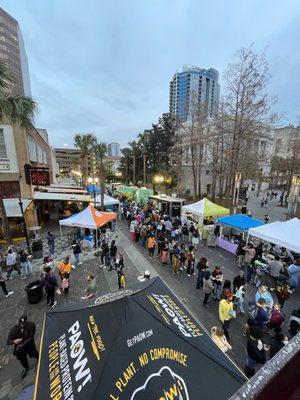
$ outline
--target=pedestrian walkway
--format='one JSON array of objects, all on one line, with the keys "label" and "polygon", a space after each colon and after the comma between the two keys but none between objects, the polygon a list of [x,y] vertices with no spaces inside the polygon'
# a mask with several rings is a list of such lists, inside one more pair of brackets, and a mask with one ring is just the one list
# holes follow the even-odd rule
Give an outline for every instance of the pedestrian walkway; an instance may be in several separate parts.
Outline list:
[{"label": "pedestrian walkway", "polygon": [[[0,311],[1,315],[0,338],[0,381],[0,400],[7,400],[16,399],[23,388],[33,383],[36,369],[36,361],[30,359],[30,372],[22,381],[21,377],[22,367],[12,354],[13,346],[7,346],[6,341],[8,333],[11,327],[16,324],[19,318],[23,314],[27,314],[29,320],[33,321],[37,324],[36,340],[37,346],[39,346],[42,328],[44,313],[53,309],[47,307],[45,298],[38,304],[33,305],[29,304],[26,297],[25,288],[29,281],[20,280],[20,276],[14,276],[13,280],[7,281],[7,288],[15,293],[7,299],[0,292]],[[60,295],[56,295],[57,305],[57,309],[61,306],[78,302],[85,302],[81,299],[87,284],[86,279],[87,275],[91,273],[95,275],[97,280],[97,293],[101,295],[118,290],[118,283],[116,271],[100,268],[100,259],[94,256],[95,251],[86,253],[83,263],[75,270],[71,270],[70,283],[70,291],[68,296]],[[118,240],[118,249],[124,256],[124,271],[126,278],[127,286],[137,282],[137,278],[141,273],[141,268],[137,269],[128,255],[128,251],[123,248],[120,244],[121,240]],[[70,246],[65,246],[66,252],[62,251],[65,245],[63,243],[59,251],[59,242],[57,248],[56,261],[70,253]],[[34,275],[30,280],[39,279],[40,275],[39,270],[40,260],[35,260]]]}]

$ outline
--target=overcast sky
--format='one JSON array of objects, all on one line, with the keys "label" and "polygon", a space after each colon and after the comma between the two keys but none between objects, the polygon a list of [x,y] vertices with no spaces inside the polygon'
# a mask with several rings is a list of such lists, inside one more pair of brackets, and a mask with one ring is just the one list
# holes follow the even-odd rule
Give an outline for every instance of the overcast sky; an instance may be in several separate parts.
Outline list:
[{"label": "overcast sky", "polygon": [[156,121],[161,114],[168,111],[169,81],[176,70],[181,70],[183,64],[191,64],[206,68],[212,67],[219,70],[222,84],[222,73],[227,64],[232,60],[237,49],[243,46],[249,46],[253,43],[258,51],[266,48],[272,76],[270,92],[278,97],[277,111],[283,113],[282,123],[297,123],[300,115],[300,0],[293,0],[135,0],[1,0],[1,6],[18,20],[24,37],[28,57],[33,98],[39,103],[39,114],[36,121],[37,126],[48,130],[51,143],[56,146],[73,146],[73,134],[93,132],[105,142],[118,141],[123,145]]}]

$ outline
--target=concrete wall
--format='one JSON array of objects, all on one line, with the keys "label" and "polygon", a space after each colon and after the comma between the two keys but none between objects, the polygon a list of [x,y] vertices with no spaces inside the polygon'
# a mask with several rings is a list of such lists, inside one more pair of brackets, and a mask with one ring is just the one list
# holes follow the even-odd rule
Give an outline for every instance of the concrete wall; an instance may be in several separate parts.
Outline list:
[{"label": "concrete wall", "polygon": [[17,158],[17,154],[14,137],[13,130],[11,125],[1,124],[0,125],[0,129],[3,129],[5,145],[6,149],[7,157],[6,159],[0,159],[0,174],[9,174],[7,173],[14,174],[18,174],[19,170]]}]

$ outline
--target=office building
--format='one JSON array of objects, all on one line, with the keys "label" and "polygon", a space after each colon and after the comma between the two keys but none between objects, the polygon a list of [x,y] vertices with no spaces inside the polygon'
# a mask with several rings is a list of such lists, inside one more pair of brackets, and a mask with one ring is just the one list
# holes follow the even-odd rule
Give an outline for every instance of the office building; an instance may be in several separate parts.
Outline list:
[{"label": "office building", "polygon": [[12,79],[12,83],[10,86],[10,90],[13,95],[22,95],[31,96],[31,90],[27,56],[21,31],[17,20],[16,20],[0,7],[0,62],[6,66]]},{"label": "office building", "polygon": [[218,81],[219,75],[218,71],[212,68],[204,69],[198,67],[185,65],[182,72],[177,72],[173,77],[170,83],[169,106],[169,111],[172,116],[180,118],[183,121],[187,121],[195,107],[199,104],[203,104],[208,119],[212,119],[214,117],[219,100],[220,85]]},{"label": "office building", "polygon": [[120,157],[121,155],[120,148],[120,144],[118,143],[113,142],[113,143],[108,144],[107,151],[108,149],[108,156],[116,157]]}]

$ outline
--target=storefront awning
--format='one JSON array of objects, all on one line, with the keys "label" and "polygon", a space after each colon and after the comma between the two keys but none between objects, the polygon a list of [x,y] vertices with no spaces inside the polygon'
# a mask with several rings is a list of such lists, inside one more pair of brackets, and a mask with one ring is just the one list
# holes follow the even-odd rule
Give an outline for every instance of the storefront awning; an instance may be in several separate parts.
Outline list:
[{"label": "storefront awning", "polygon": [[33,197],[35,201],[36,200],[61,201],[82,202],[89,202],[92,200],[91,199],[90,195],[63,193],[35,192]]},{"label": "storefront awning", "polygon": [[[22,217],[22,215],[19,203],[19,199],[17,198],[11,198],[9,199],[3,199],[5,209],[7,218],[8,217]],[[27,207],[28,207],[32,200],[33,199],[22,199],[23,207],[23,209],[24,213]]]}]

